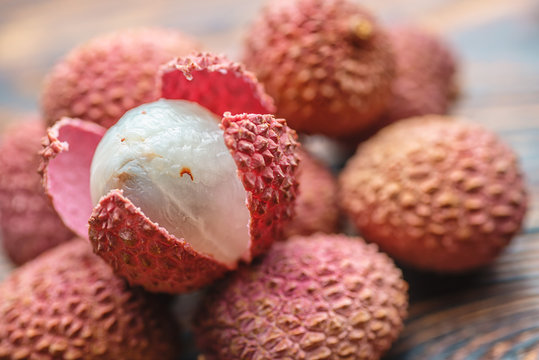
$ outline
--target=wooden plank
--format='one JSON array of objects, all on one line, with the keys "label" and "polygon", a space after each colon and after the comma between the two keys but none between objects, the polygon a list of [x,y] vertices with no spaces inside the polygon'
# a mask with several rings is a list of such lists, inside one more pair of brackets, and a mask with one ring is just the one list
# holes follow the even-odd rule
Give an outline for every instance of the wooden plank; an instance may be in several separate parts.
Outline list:
[{"label": "wooden plank", "polygon": [[412,271],[405,272],[405,276],[409,282],[413,301],[405,329],[400,339],[393,348],[387,359],[469,359],[498,358],[515,359],[524,354],[536,354],[539,348],[539,261],[539,232],[518,237],[507,251],[489,268],[474,273],[451,277],[431,275]]}]

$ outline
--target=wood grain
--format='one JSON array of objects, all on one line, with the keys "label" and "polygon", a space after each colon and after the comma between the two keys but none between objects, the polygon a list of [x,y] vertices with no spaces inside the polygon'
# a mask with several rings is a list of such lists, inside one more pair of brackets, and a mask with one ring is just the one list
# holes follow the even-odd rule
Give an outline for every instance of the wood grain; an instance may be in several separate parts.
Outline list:
[{"label": "wood grain", "polygon": [[[415,22],[442,33],[461,55],[463,71],[460,75],[462,97],[454,111],[458,116],[480,123],[497,132],[518,154],[529,185],[530,207],[524,231],[492,266],[477,272],[460,276],[439,276],[405,270],[405,277],[410,282],[411,296],[410,314],[405,332],[386,359],[539,359],[539,217],[539,3],[535,0],[407,0],[363,0],[364,4],[378,14],[385,23]],[[209,0],[201,1],[155,0],[150,3],[142,0],[117,1],[113,2],[58,0],[38,2],[30,0],[0,0],[0,131],[7,122],[17,121],[21,113],[38,111],[40,85],[45,74],[59,58],[77,44],[98,34],[121,28],[148,25],[156,25],[178,28],[199,38],[206,48],[218,52],[225,52],[234,59],[240,58],[245,27],[264,4],[266,0]],[[10,265],[0,255],[0,279],[6,276]]]},{"label": "wood grain", "polygon": [[514,359],[527,354],[536,354],[539,349],[539,266],[536,261],[539,256],[539,232],[519,237],[493,265],[479,272],[458,276],[446,277],[418,273],[411,271],[406,272],[413,296],[413,301],[406,327],[398,343],[394,346],[388,359],[478,359],[491,358]]}]

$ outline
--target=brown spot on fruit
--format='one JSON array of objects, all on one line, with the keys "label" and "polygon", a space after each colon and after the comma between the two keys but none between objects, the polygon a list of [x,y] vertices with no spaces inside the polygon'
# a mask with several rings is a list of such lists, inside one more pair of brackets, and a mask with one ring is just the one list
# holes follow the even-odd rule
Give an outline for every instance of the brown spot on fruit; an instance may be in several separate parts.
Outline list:
[{"label": "brown spot on fruit", "polygon": [[130,174],[125,172],[121,172],[117,177],[117,181],[118,179],[119,186],[122,186],[133,178],[134,177]]},{"label": "brown spot on fruit", "polygon": [[182,167],[182,169],[180,171],[180,177],[183,177],[186,173],[191,179],[191,181],[194,181],[194,178],[189,167]]},{"label": "brown spot on fruit", "polygon": [[368,40],[371,36],[373,32],[374,28],[373,23],[365,18],[359,17],[354,17],[350,22],[352,31],[354,36],[361,40]]}]

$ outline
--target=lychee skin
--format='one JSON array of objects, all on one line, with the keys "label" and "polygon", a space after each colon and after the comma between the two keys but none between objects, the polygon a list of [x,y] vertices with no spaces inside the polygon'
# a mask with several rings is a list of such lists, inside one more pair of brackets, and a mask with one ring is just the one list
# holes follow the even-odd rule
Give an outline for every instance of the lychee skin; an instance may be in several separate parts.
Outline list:
[{"label": "lychee skin", "polygon": [[399,121],[389,126],[358,147],[356,155],[349,160],[339,179],[341,205],[366,239],[380,245],[381,249],[396,259],[420,269],[442,272],[460,272],[476,268],[492,261],[520,229],[527,207],[527,197],[523,177],[514,152],[493,133],[478,125],[456,121],[448,117],[432,115]]},{"label": "lychee skin", "polygon": [[270,96],[275,99],[278,116],[286,118],[290,126],[299,132],[319,133],[334,137],[349,137],[367,128],[378,119],[386,107],[394,74],[394,58],[386,35],[370,13],[349,0],[285,0],[271,2],[250,30],[246,43],[244,61],[248,69],[254,72]]},{"label": "lychee skin", "polygon": [[26,121],[13,124],[5,130],[0,145],[0,227],[3,246],[8,256],[15,264],[20,265],[32,259],[44,251],[72,238],[74,234],[65,227],[53,208],[42,187],[40,177],[37,172],[40,160],[38,153],[41,148],[41,139],[45,134],[45,127],[41,119],[33,118]]},{"label": "lychee skin", "polygon": [[89,223],[89,239],[95,253],[103,259],[114,271],[118,275],[125,279],[133,286],[139,285],[152,292],[180,293],[196,290],[222,276],[231,269],[213,258],[197,252],[184,238],[178,239],[150,219],[128,200],[120,190],[113,190],[94,208]]},{"label": "lychee skin", "polygon": [[441,37],[422,29],[409,26],[393,27],[388,30],[389,38],[394,51],[396,66],[396,76],[392,86],[392,96],[387,111],[384,116],[384,123],[391,123],[398,120],[411,117],[432,114],[446,114],[450,106],[455,99],[458,92],[457,85],[457,58],[453,51]]},{"label": "lychee skin", "polygon": [[305,151],[299,151],[298,153],[300,160],[297,171],[298,185],[298,193],[295,205],[295,214],[291,222],[286,225],[284,230],[286,238],[296,235],[309,235],[317,232],[330,233],[338,232],[339,226],[339,211],[337,197],[337,182],[334,176],[324,164]]},{"label": "lychee skin", "polygon": [[220,117],[226,112],[233,114],[249,113],[256,114],[275,114],[275,108],[273,99],[265,93],[263,87],[252,73],[246,70],[243,64],[231,61],[225,55],[216,55],[207,52],[203,53],[196,53],[172,60],[161,67],[160,74],[161,97],[167,99],[177,99],[186,100],[198,103]]},{"label": "lychee skin", "polygon": [[197,50],[198,46],[194,40],[174,30],[154,28],[140,28],[119,31],[94,38],[87,43],[74,49],[62,60],[54,68],[47,76],[43,89],[41,102],[44,116],[48,125],[51,126],[63,117],[73,117],[95,122],[107,128],[111,126],[128,110],[141,104],[157,100],[160,94],[157,84],[159,67],[175,57],[186,55],[192,51]]},{"label": "lychee skin", "polygon": [[109,266],[92,253],[89,245],[80,239],[58,246],[17,270],[0,285],[0,359],[88,359],[115,360],[175,359],[178,353],[176,342],[177,327],[167,310],[168,298],[145,293],[140,289],[130,289],[124,280],[115,276]]},{"label": "lychee skin", "polygon": [[272,115],[246,114],[232,115],[226,112],[220,125],[224,131],[225,142],[238,168],[238,174],[248,194],[247,204],[251,217],[249,228],[252,241],[250,250],[253,257],[257,256],[267,251],[275,241],[282,238],[285,225],[293,218],[298,188],[298,183],[296,179],[296,171],[299,161],[297,154],[298,145],[296,132],[289,127],[284,119],[276,119]]},{"label": "lychee skin", "polygon": [[[189,239],[176,238],[146,216],[117,190],[113,190],[108,195],[103,197],[93,211],[89,221],[89,238],[95,252],[111,265],[117,274],[127,279],[131,284],[140,285],[149,291],[177,293],[195,290],[212,282],[237,266],[227,266],[214,258],[197,252],[189,243]],[[274,241],[281,238],[284,225],[293,215],[297,186],[295,172],[298,162],[296,155],[296,136],[283,119],[276,119],[271,115],[244,114],[234,115],[225,112],[221,125],[224,132],[224,141],[237,166],[238,175],[247,193],[246,205],[250,213],[249,225],[250,244],[248,261],[266,251]]]},{"label": "lychee skin", "polygon": [[375,245],[368,245],[358,238],[349,238],[345,236],[317,234],[311,237],[294,237],[286,242],[276,243],[262,259],[249,268],[245,267],[209,291],[208,295],[194,323],[198,342],[207,359],[378,359],[397,337],[402,328],[407,306],[407,285],[402,279],[402,274],[385,254],[380,253]]}]

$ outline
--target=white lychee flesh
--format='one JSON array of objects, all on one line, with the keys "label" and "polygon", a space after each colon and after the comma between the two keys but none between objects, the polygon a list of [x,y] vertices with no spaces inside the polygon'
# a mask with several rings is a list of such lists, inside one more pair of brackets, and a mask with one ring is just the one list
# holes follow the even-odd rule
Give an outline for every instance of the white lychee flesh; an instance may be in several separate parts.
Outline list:
[{"label": "white lychee flesh", "polygon": [[159,100],[128,111],[105,135],[98,146],[92,161],[90,187],[94,205],[112,189],[121,189],[129,200],[139,207],[146,216],[176,237],[185,239],[197,252],[209,255],[226,265],[232,266],[241,258],[249,259],[248,250],[250,241],[249,230],[249,212],[246,206],[247,194],[237,174],[237,167],[224,142],[223,132],[219,127],[219,119],[212,113],[195,103],[179,100]]}]

